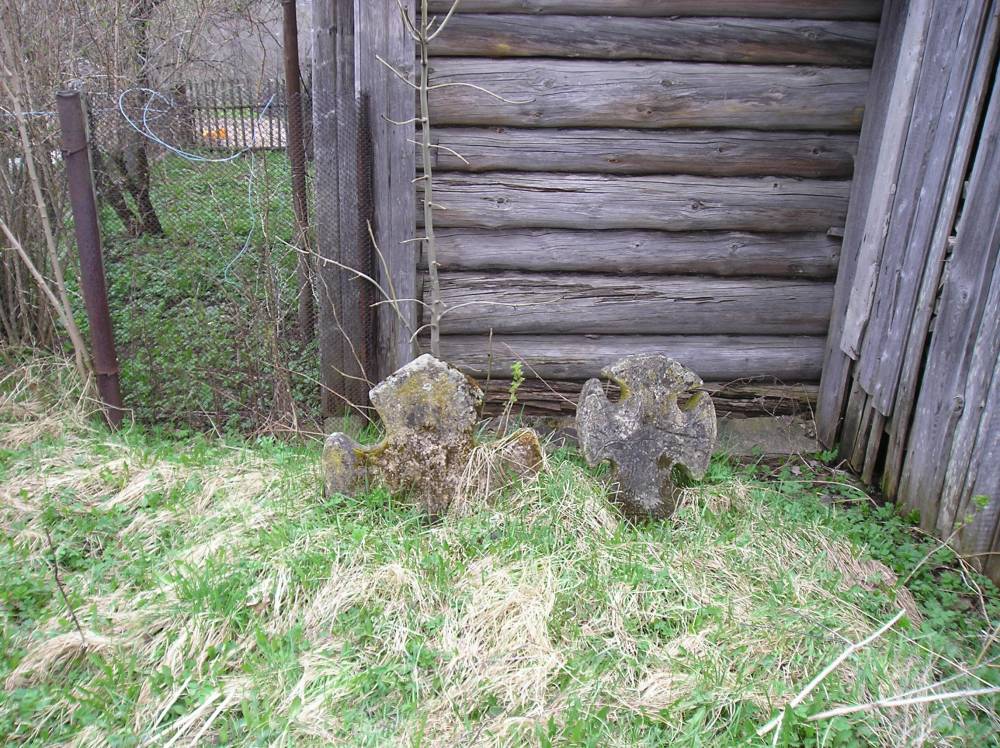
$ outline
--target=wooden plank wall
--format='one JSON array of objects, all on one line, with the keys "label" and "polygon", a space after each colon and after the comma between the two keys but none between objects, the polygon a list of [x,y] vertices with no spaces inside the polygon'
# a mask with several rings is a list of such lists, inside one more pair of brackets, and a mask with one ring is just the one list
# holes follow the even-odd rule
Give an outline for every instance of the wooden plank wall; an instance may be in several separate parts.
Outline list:
[{"label": "wooden plank wall", "polygon": [[[839,440],[841,453],[867,481],[879,482],[886,495],[920,512],[922,527],[943,537],[958,536],[959,549],[978,559],[995,579],[1000,572],[1000,464],[997,452],[1000,441],[1000,252],[1000,82],[997,69],[999,3],[995,0],[911,0],[907,13],[901,12],[906,3],[888,0],[882,24],[883,45],[875,62],[869,110],[861,137],[861,154],[854,182],[825,360],[818,416],[820,437],[829,445]],[[976,496],[987,496],[988,506],[979,511]]]},{"label": "wooden plank wall", "polygon": [[[516,359],[546,383],[527,387],[530,404],[553,411],[569,411],[580,385],[606,364],[632,351],[668,353],[698,371],[719,395],[720,409],[743,413],[751,403],[778,412],[788,400],[811,403],[819,380],[852,175],[881,12],[879,0],[465,0],[433,47],[431,115],[436,145],[436,221],[444,301],[456,310],[442,320],[442,352],[449,360],[502,389]],[[431,11],[446,14],[452,0],[431,0]]]},{"label": "wooden plank wall", "polygon": [[[315,158],[318,322],[323,414],[329,415],[366,407],[370,386],[413,358],[415,350],[411,335],[416,326],[416,268],[418,251],[413,241],[415,228],[413,125],[416,110],[412,87],[389,70],[380,59],[405,76],[415,70],[414,48],[400,10],[413,14],[415,0],[317,0],[313,5],[313,54]],[[381,299],[370,280],[377,280],[377,289],[392,289],[399,305],[376,304]],[[375,258],[371,237],[379,250]]]}]

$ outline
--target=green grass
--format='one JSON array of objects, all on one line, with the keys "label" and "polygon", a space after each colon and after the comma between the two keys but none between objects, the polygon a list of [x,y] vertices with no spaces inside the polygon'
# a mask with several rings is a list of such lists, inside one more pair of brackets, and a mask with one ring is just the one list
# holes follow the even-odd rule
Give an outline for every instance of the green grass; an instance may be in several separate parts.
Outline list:
[{"label": "green grass", "polygon": [[[835,486],[814,460],[780,467],[740,467],[718,458],[672,521],[636,525],[623,521],[608,501],[601,481],[571,451],[555,453],[538,479],[432,526],[415,509],[377,489],[356,498],[321,496],[318,445],[214,438],[136,427],[110,435],[84,417],[70,389],[47,390],[48,368],[36,363],[0,383],[0,733],[8,744],[140,745],[641,745],[720,746],[772,744],[754,733],[848,645],[864,638],[906,604],[912,615],[834,670],[797,710],[787,712],[775,745],[800,746],[995,745],[996,696],[869,711],[812,723],[807,717],[825,709],[904,693],[958,675],[937,691],[996,685],[1000,646],[987,640],[1000,621],[997,591],[889,509],[876,507],[849,486]],[[83,647],[54,580],[53,558],[88,645]],[[902,578],[930,555],[908,584],[914,600],[897,590],[885,564]]]}]

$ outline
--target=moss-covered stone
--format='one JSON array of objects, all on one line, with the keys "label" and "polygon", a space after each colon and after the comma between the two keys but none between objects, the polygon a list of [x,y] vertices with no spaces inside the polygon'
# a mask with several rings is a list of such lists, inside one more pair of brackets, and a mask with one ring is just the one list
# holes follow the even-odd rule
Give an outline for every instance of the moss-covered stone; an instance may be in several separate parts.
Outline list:
[{"label": "moss-covered stone", "polygon": [[457,370],[429,355],[424,355],[404,367],[375,387],[370,393],[371,401],[383,422],[386,436],[381,443],[363,448],[344,434],[333,434],[327,440],[323,461],[327,492],[354,493],[371,479],[381,483],[394,492],[411,496],[433,515],[443,514],[456,497],[473,443],[473,432],[482,393],[474,382]]}]

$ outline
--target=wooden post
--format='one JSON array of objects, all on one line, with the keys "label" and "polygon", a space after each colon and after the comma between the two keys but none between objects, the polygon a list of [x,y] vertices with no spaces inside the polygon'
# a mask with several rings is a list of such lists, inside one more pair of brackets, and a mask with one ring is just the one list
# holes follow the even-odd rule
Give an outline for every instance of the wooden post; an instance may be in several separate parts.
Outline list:
[{"label": "wooden post", "polygon": [[339,334],[343,341],[342,356],[337,368],[342,382],[339,391],[347,406],[362,407],[367,404],[367,393],[376,378],[370,371],[366,344],[365,323],[370,311],[363,306],[367,281],[358,275],[370,265],[362,254],[368,245],[362,238],[368,227],[361,225],[357,124],[358,120],[358,71],[356,67],[357,21],[353,0],[336,0],[337,41],[336,46],[336,121],[337,141],[336,168],[338,225],[336,257],[338,261],[339,305],[336,310],[334,334]]},{"label": "wooden post", "polygon": [[313,106],[317,205],[316,237],[320,266],[317,276],[319,299],[319,336],[324,414],[336,414],[366,406],[368,389],[376,377],[368,351],[370,307],[365,305],[368,280],[358,275],[371,265],[363,254],[370,248],[363,238],[368,229],[360,222],[358,150],[358,89],[355,62],[355,38],[356,20],[353,0],[322,0],[314,4],[314,81],[315,101]]},{"label": "wooden post", "polygon": [[293,205],[296,227],[296,246],[299,250],[296,266],[298,286],[298,320],[299,332],[304,340],[311,340],[314,333],[314,313],[311,260],[309,252],[305,157],[301,100],[297,18],[295,0],[282,0],[283,14],[283,51],[286,92],[286,125],[287,151],[290,164]]},{"label": "wooden post", "polygon": [[[378,55],[408,76],[415,68],[415,51],[395,0],[374,0],[355,7],[353,0],[320,0],[314,3],[313,84],[314,145],[317,193],[316,238],[321,267],[317,275],[319,298],[319,337],[325,414],[340,412],[347,405],[364,407],[370,384],[412,359],[416,345],[411,339],[417,324],[416,281],[417,244],[412,241],[416,230],[414,189],[415,159],[413,148],[415,105],[412,87],[401,81],[376,59]],[[359,201],[366,193],[362,183],[371,174],[374,212],[371,221],[381,258],[375,263],[369,255],[367,215]],[[358,274],[377,266],[377,282],[397,303],[372,307],[370,282]],[[377,325],[377,360],[368,354],[373,325]],[[372,163],[362,163],[358,154],[373,153]],[[359,122],[367,122],[371,135],[359,131]],[[412,14],[414,0],[405,0],[402,5]],[[407,122],[403,125],[390,124],[389,120]]]},{"label": "wooden post", "polygon": [[339,372],[343,356],[343,340],[337,325],[338,311],[341,307],[340,286],[340,269],[333,263],[337,261],[339,204],[339,190],[337,179],[336,76],[337,29],[336,24],[336,0],[313,0],[313,33],[312,58],[314,87],[313,116],[316,207],[315,211],[316,245],[319,261],[316,278],[318,298],[318,330],[320,361],[321,406],[324,416],[342,412],[343,375]]}]

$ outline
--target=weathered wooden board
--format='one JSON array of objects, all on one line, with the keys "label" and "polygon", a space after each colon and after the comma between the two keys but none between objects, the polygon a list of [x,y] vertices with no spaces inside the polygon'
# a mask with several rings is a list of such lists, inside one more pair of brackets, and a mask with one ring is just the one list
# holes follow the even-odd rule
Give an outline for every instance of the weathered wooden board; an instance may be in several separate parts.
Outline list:
[{"label": "weathered wooden board", "polygon": [[[921,526],[946,534],[951,531],[953,505],[942,500],[941,493],[955,431],[965,409],[978,407],[975,401],[966,402],[966,387],[973,374],[974,349],[979,329],[987,310],[993,276],[1000,254],[1000,181],[995,178],[1000,165],[1000,81],[998,77],[994,82],[989,108],[983,123],[957,240],[949,262],[939,303],[909,437],[909,453],[900,488],[902,499],[922,512]],[[999,334],[995,326],[988,335]]]},{"label": "weathered wooden board", "polygon": [[525,375],[546,380],[583,380],[598,376],[601,369],[632,353],[657,353],[669,356],[693,369],[706,381],[724,382],[757,377],[771,377],[788,382],[813,382],[818,380],[823,354],[823,336],[501,336],[469,335],[465,336],[441,336],[442,357],[480,379],[484,379],[488,373],[500,378],[509,377],[512,364],[517,361],[525,363]]},{"label": "weathered wooden board", "polygon": [[452,17],[442,33],[430,46],[433,56],[524,57],[555,57],[601,59],[632,59],[748,63],[810,64],[840,66],[867,66],[871,64],[877,33],[877,23],[797,19],[707,18],[658,18],[583,16],[533,16],[522,14],[483,15],[459,13]]},{"label": "weathered wooden board", "polygon": [[[889,432],[890,437],[881,487],[888,497],[895,498],[903,467],[912,413],[922,373],[925,348],[945,266],[945,259],[955,222],[956,200],[962,199],[969,160],[974,148],[994,72],[994,52],[1000,32],[1000,18],[994,13],[987,13],[975,71],[962,110],[962,120],[936,223],[925,262],[926,268],[921,279],[906,340],[906,347],[899,365],[899,375]],[[888,341],[888,345],[894,345],[896,341]],[[970,3],[969,10],[976,10]],[[981,5],[978,10],[986,9]]]},{"label": "weathered wooden board", "polygon": [[604,334],[823,334],[827,330],[833,284],[806,280],[726,279],[703,277],[618,276],[583,274],[473,273],[442,273],[441,291],[446,310],[441,323],[442,334],[495,333]]},{"label": "weathered wooden board", "polygon": [[885,415],[892,414],[902,361],[924,273],[929,265],[937,271],[958,206],[961,178],[958,173],[965,170],[974,139],[969,131],[960,139],[962,122],[978,57],[968,51],[976,48],[983,31],[988,0],[972,0],[966,3],[938,3],[934,6],[925,56],[929,63],[922,66],[917,83],[914,110],[909,126],[879,271],[857,367],[858,380],[872,396],[876,408]]},{"label": "weathered wooden board", "polygon": [[[417,212],[411,183],[415,175],[414,136],[415,99],[412,88],[398,78],[376,59],[376,54],[402,72],[412,73],[416,65],[414,46],[401,17],[397,0],[368,0],[359,4],[357,53],[362,92],[370,97],[373,163],[374,229],[377,245],[382,255],[380,282],[383,288],[392,288],[399,299],[412,299],[416,293],[416,266],[418,251],[412,242]],[[402,303],[397,310],[386,304],[379,306],[378,318],[379,376],[384,377],[413,358],[414,346],[410,339],[416,326],[416,307]],[[413,16],[414,0],[402,0],[402,7]],[[387,120],[408,124],[395,125]]]},{"label": "weathered wooden board", "polygon": [[918,79],[924,55],[932,14],[933,0],[912,0],[908,7],[905,26],[888,105],[888,113],[883,127],[874,181],[865,218],[865,227],[858,254],[851,294],[840,342],[841,349],[855,360],[859,355],[861,338],[867,323],[883,253],[885,240],[897,192],[898,181],[907,134],[913,114]]},{"label": "weathered wooden board", "polygon": [[674,231],[719,230],[777,231],[785,232],[826,231],[831,227],[844,225],[850,183],[846,181],[779,178],[721,178],[686,176],[644,176],[630,177],[566,174],[492,172],[481,175],[446,173],[435,176],[435,202],[443,208],[434,213],[437,227],[618,229],[658,229]]},{"label": "weathered wooden board", "polygon": [[849,208],[844,234],[817,410],[817,435],[821,443],[830,448],[836,442],[848,389],[848,379],[852,362],[839,348],[846,310],[850,300],[857,258],[876,170],[877,156],[885,121],[902,34],[907,3],[903,0],[888,0],[876,50],[872,80],[868,96],[867,114],[860,138]]},{"label": "weathered wooden board", "polygon": [[434,143],[443,147],[434,149],[435,168],[444,171],[478,172],[495,171],[537,171],[616,174],[681,174],[715,176],[790,176],[814,178],[851,178],[858,137],[853,134],[833,133],[738,130],[667,130],[502,128],[434,128]]},{"label": "weathered wooden board", "polygon": [[[864,431],[863,422],[870,411],[867,405],[867,395],[855,380],[851,377],[849,393],[845,410],[843,425],[840,431],[839,454],[840,458],[851,462],[855,457],[858,442],[862,439],[861,435]],[[823,376],[825,382],[826,372],[824,368]],[[821,399],[823,384],[821,380]]]},{"label": "weathered wooden board", "polygon": [[[854,472],[859,474],[863,471],[865,455],[869,444],[869,438],[873,428],[873,419],[879,414],[871,407],[866,396],[864,406],[861,410],[858,432],[853,438],[845,438],[841,446],[840,454],[846,458],[848,463]],[[846,447],[851,444],[851,449],[848,453]]]},{"label": "weathered wooden board", "polygon": [[495,230],[471,228],[438,229],[436,237],[437,257],[441,270],[505,270],[529,272],[594,272],[598,273],[786,277],[829,279],[836,275],[840,240],[821,233],[674,232],[629,230],[585,231],[542,229]]},{"label": "weathered wooden board", "polygon": [[[962,552],[974,554],[984,562],[984,571],[995,580],[1000,578],[1000,514],[1000,410],[1000,373],[1000,356],[992,364],[993,376],[978,425],[978,432],[975,437],[975,456],[967,475],[963,493],[963,501],[954,517],[959,520],[969,515],[974,515],[974,520],[962,530],[959,541]],[[989,500],[985,508],[976,505],[976,496],[986,496]],[[1000,325],[995,312],[1000,305],[1000,299],[993,308],[994,332]],[[994,278],[994,289],[1000,289],[1000,278]],[[989,556],[979,555],[992,552]]]},{"label": "weathered wooden board", "polygon": [[[666,62],[454,58],[434,57],[432,82],[439,87],[431,92],[431,120],[439,125],[499,125],[555,127],[730,128],[801,130],[859,130],[869,75],[868,69]],[[489,95],[482,87],[504,99]]]},{"label": "weathered wooden board", "polygon": [[[974,515],[974,519],[963,529],[961,545],[964,551],[978,554],[989,550],[1000,513],[1000,461],[990,459],[990,453],[997,454],[1000,441],[1000,260],[994,265],[989,292],[985,297],[983,314],[972,350],[971,360],[963,390],[964,408],[955,430],[944,481],[936,526],[955,528],[963,523],[965,517]],[[975,504],[975,495],[987,496],[991,502],[982,512]],[[996,242],[1000,245],[1000,218],[994,232]]]},{"label": "weathered wooden board", "polygon": [[872,406],[873,415],[866,445],[860,476],[863,483],[871,484],[878,466],[882,452],[881,448],[885,435],[886,417]]},{"label": "weathered wooden board", "polygon": [[[718,414],[724,416],[812,414],[818,389],[814,384],[783,385],[765,381],[727,383],[705,383],[703,389],[711,394]],[[571,417],[575,415],[578,398],[583,382],[575,381],[526,379],[517,389],[517,401],[513,409],[515,413]],[[508,403],[511,379],[492,379],[478,382],[485,392],[487,414],[500,413]],[[614,385],[608,385],[609,396],[613,398],[618,390]]]},{"label": "weathered wooden board", "polygon": [[[790,18],[864,19],[874,20],[879,18],[882,2],[878,0],[461,0],[462,13],[530,13],[553,14],[586,14],[616,16],[654,17],[673,16],[740,16]],[[429,0],[430,12],[445,13],[451,8],[454,0]]]},{"label": "weathered wooden board", "polygon": [[[996,470],[1000,462],[1000,439],[994,438],[1000,431],[1000,378],[995,378],[981,428],[983,446],[977,457],[980,467],[989,468],[978,474],[970,492],[971,497],[982,496],[992,497],[985,509],[980,510],[976,523],[969,529],[969,537],[962,537],[960,541],[969,554],[976,554],[991,551],[990,555],[983,557],[983,572],[995,581],[1000,579],[1000,533],[1000,471]],[[989,532],[990,522],[993,522],[993,532]],[[996,366],[1000,370],[1000,360]]]}]

